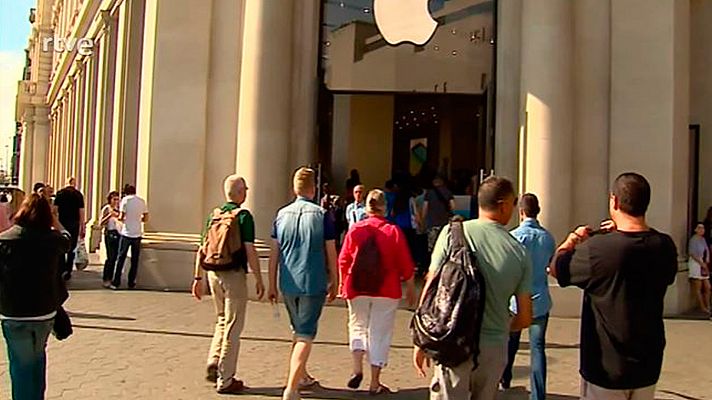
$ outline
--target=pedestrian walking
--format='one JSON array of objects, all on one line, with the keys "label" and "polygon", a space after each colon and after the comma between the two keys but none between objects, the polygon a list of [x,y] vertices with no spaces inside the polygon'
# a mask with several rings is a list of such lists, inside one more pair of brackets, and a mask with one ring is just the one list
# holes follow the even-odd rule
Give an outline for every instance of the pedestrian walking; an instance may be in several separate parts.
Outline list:
[{"label": "pedestrian walking", "polygon": [[313,202],[316,192],[314,171],[308,168],[300,168],[294,175],[293,184],[296,201],[279,210],[273,225],[271,250],[269,264],[269,300],[274,303],[278,300],[278,282],[290,320],[294,336],[294,343],[290,359],[289,377],[283,395],[284,400],[300,399],[298,387],[316,382],[307,372],[307,363],[325,300],[334,301],[338,288],[338,279],[336,267],[335,229],[325,210]]},{"label": "pedestrian walking", "polygon": [[202,297],[204,284],[202,279],[206,276],[212,294],[217,316],[213,338],[208,355],[207,368],[207,381],[215,382],[218,394],[238,394],[244,390],[244,382],[237,378],[237,364],[240,347],[240,338],[245,322],[248,293],[246,274],[249,266],[254,275],[257,298],[262,299],[265,289],[263,284],[259,261],[255,247],[255,227],[254,218],[248,210],[240,208],[245,201],[248,188],[244,179],[238,175],[229,175],[224,182],[224,190],[226,202],[212,211],[208,216],[202,236],[201,245],[196,256],[192,294],[198,301]]},{"label": "pedestrian walking", "polygon": [[[547,363],[545,351],[546,335],[550,311],[552,303],[548,287],[548,267],[555,250],[556,246],[553,236],[536,220],[540,212],[539,201],[535,194],[527,193],[522,196],[519,203],[519,213],[520,225],[510,233],[527,249],[532,262],[532,290],[533,320],[528,329],[530,349],[530,370],[531,400],[544,400],[546,396]],[[511,385],[513,367],[516,355],[520,345],[521,331],[515,331],[510,334],[508,349],[508,362],[502,377],[501,386],[507,390]]]},{"label": "pedestrian walking", "polygon": [[111,191],[107,197],[107,204],[102,208],[100,224],[104,230],[104,240],[106,256],[102,277],[103,288],[110,288],[118,255],[121,223],[119,220],[120,215],[119,208],[120,199],[118,191]]},{"label": "pedestrian walking", "polygon": [[353,195],[354,201],[346,206],[346,218],[348,226],[348,230],[358,222],[364,220],[366,217],[364,198],[365,186],[358,184],[353,189]]},{"label": "pedestrian walking", "polygon": [[401,281],[406,283],[406,302],[413,307],[415,302],[414,265],[405,235],[397,225],[390,223],[385,219],[386,207],[385,194],[380,190],[372,190],[368,195],[366,202],[366,213],[368,218],[355,224],[347,234],[339,258],[339,267],[341,279],[341,296],[347,300],[349,312],[349,341],[353,359],[353,374],[346,385],[352,389],[358,389],[363,379],[363,360],[366,353],[371,367],[371,380],[368,392],[373,395],[393,393],[388,387],[382,384],[380,378],[382,369],[387,365],[389,349],[391,344],[397,309],[402,296]]},{"label": "pedestrian walking", "polygon": [[[494,400],[502,374],[507,363],[507,348],[510,329],[516,331],[528,327],[532,318],[531,288],[532,284],[532,265],[524,247],[506,230],[505,225],[510,221],[517,203],[517,198],[511,181],[500,177],[491,176],[483,181],[478,191],[479,219],[461,222],[465,238],[471,251],[475,253],[485,284],[485,301],[479,343],[479,355],[477,359],[477,369],[471,359],[453,367],[436,364],[430,390],[432,400],[461,400],[465,399]],[[448,240],[451,228],[447,225],[441,232],[434,249],[429,273],[426,280],[424,292],[433,281],[433,277],[439,268],[448,261]],[[423,349],[414,347],[414,364],[418,373],[425,378],[429,361]],[[516,296],[518,314],[510,319],[509,304],[511,296]]]},{"label": "pedestrian walking", "polygon": [[432,180],[433,188],[426,192],[423,208],[423,219],[427,221],[428,249],[431,254],[437,240],[443,227],[447,225],[455,207],[454,196],[446,186],[443,177],[437,176]]},{"label": "pedestrian walking", "polygon": [[139,263],[141,241],[143,233],[143,228],[142,224],[148,222],[148,210],[145,200],[136,195],[136,188],[132,185],[126,185],[124,188],[125,197],[120,201],[119,212],[120,210],[119,221],[122,223],[120,231],[119,248],[113,279],[110,288],[116,291],[121,285],[121,280],[123,269],[128,254],[129,248],[131,251],[131,263],[128,278],[128,289],[135,289]]},{"label": "pedestrian walking", "polygon": [[665,345],[665,330],[663,322],[664,299],[667,287],[673,283],[677,272],[677,251],[674,243],[669,236],[650,227],[645,220],[651,197],[650,185],[643,176],[635,173],[624,173],[615,178],[609,198],[609,210],[611,221],[602,225],[602,229],[611,233],[601,234],[586,226],[577,227],[558,248],[550,269],[562,287],[575,286],[583,289],[580,348],[581,399],[623,399],[652,400],[661,370]]},{"label": "pedestrian walking", "polygon": [[16,400],[43,399],[46,386],[46,346],[49,335],[52,331],[55,317],[62,304],[69,296],[60,275],[65,255],[71,248],[70,233],[65,230],[53,214],[49,202],[39,194],[33,193],[28,195],[15,216],[13,227],[0,234],[0,319],[4,338],[7,346],[8,366],[12,388],[12,398]]},{"label": "pedestrian walking", "polygon": [[689,259],[688,263],[689,277],[691,291],[697,300],[700,310],[708,316],[710,316],[710,249],[707,244],[705,238],[705,227],[703,222],[697,223],[693,234],[689,241],[688,250]]},{"label": "pedestrian walking", "polygon": [[[54,201],[54,206],[57,210],[59,222],[63,225],[70,234],[72,239],[70,251],[67,254],[62,272],[62,275],[65,280],[71,279],[72,270],[74,265],[75,253],[79,239],[85,237],[85,209],[84,196],[80,191],[76,189],[76,181],[73,177],[67,178],[67,185],[62,189],[57,192]],[[47,198],[51,198],[51,187],[46,186],[42,188],[43,193]]]}]

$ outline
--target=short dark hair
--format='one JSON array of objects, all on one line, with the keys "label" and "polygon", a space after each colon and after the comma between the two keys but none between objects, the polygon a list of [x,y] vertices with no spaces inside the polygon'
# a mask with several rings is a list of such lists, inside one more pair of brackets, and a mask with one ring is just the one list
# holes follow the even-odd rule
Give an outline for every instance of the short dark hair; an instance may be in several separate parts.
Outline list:
[{"label": "short dark hair", "polygon": [[636,173],[628,172],[619,175],[614,182],[611,192],[618,199],[620,210],[626,214],[635,217],[641,217],[645,215],[649,206],[651,197],[651,189],[647,180],[641,175]]},{"label": "short dark hair", "polygon": [[519,206],[526,216],[530,218],[536,218],[541,211],[538,198],[535,194],[530,193],[526,193],[520,198]]},{"label": "short dark hair", "polygon": [[136,193],[136,187],[130,184],[126,184],[124,187],[123,191],[124,195],[135,195]]},{"label": "short dark hair", "polygon": [[490,176],[482,182],[478,190],[478,206],[484,210],[491,211],[495,210],[498,206],[499,202],[505,199],[509,196],[515,196],[515,191],[512,182],[505,178],[497,176]]},{"label": "short dark hair", "polygon": [[46,186],[45,183],[41,182],[38,182],[33,185],[33,192],[37,193],[38,191]]},{"label": "short dark hair", "polygon": [[27,228],[42,230],[50,230],[53,222],[53,217],[51,207],[49,202],[45,197],[35,193],[33,193],[26,197],[13,219],[17,225]]}]

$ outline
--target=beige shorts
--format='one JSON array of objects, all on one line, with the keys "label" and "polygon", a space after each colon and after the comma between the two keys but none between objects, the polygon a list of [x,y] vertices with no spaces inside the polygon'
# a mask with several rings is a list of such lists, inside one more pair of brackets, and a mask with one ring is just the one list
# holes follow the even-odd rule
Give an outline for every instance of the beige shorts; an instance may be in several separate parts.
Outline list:
[{"label": "beige shorts", "polygon": [[607,389],[593,384],[582,378],[581,381],[581,400],[654,400],[655,394],[655,385],[637,389],[615,390]]}]

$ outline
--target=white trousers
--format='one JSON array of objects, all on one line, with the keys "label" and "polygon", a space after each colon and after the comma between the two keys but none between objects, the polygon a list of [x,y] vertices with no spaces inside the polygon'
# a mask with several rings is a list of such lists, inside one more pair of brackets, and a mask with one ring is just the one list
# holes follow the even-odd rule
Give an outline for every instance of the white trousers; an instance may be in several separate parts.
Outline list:
[{"label": "white trousers", "polygon": [[349,315],[349,338],[351,351],[364,351],[368,353],[369,361],[372,366],[383,368],[387,365],[389,349],[392,341],[396,312],[400,301],[396,299],[360,296],[348,301]]}]

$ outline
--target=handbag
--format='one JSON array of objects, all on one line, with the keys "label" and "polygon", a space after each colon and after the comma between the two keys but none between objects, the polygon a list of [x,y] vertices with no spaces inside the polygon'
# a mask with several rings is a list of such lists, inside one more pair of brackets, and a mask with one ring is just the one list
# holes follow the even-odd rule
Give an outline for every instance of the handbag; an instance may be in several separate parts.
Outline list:
[{"label": "handbag", "polygon": [[74,263],[76,267],[79,271],[86,269],[89,263],[89,260],[84,239],[83,238],[78,240],[77,246],[75,250],[75,254]]},{"label": "handbag", "polygon": [[73,329],[71,321],[69,316],[65,310],[61,305],[57,311],[54,320],[53,330],[52,333],[57,339],[61,341],[66,339],[73,334]]}]

